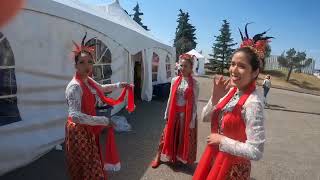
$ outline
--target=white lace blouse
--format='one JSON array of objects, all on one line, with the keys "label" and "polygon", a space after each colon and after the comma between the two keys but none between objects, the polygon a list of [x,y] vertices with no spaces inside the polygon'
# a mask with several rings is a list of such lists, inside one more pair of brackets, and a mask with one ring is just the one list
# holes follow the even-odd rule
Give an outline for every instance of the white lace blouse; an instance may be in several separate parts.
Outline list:
[{"label": "white lace blouse", "polygon": [[[73,122],[82,124],[93,125],[108,125],[110,120],[106,117],[102,116],[92,116],[81,112],[81,108],[82,104],[81,105],[82,95],[82,90],[79,83],[74,79],[72,79],[68,85],[66,89],[65,94],[68,106],[68,113],[71,118],[72,118]],[[94,81],[103,92],[109,92],[113,90],[118,87],[119,87],[119,83],[115,84],[100,85],[100,84]],[[94,94],[96,98],[96,102],[101,102],[101,101],[95,89],[94,89],[85,82],[85,84],[89,87],[90,91]]]},{"label": "white lace blouse", "polygon": [[[265,138],[264,119],[264,108],[263,97],[260,92],[256,89],[249,97],[243,107],[242,112],[242,116],[245,122],[246,126],[246,131],[247,139],[245,143],[226,137],[222,138],[222,140],[219,146],[220,151],[221,151],[252,160],[258,160],[262,158],[264,147]],[[202,112],[201,119],[205,121],[210,121],[211,115],[215,108],[212,104],[211,97],[208,103],[204,108]],[[239,100],[241,96],[241,92],[237,92],[226,106],[222,110],[222,115],[225,112],[231,112]],[[223,135],[223,129],[221,127],[222,116],[221,116],[219,123],[219,132]]]}]

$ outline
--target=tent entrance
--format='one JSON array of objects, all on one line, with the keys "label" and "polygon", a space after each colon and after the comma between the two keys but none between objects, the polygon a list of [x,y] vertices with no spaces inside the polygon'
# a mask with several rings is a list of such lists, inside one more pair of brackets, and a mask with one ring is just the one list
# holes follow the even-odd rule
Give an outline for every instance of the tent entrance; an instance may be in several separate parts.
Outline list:
[{"label": "tent entrance", "polygon": [[197,57],[196,62],[196,74],[200,73],[199,72],[199,59]]},{"label": "tent entrance", "polygon": [[132,58],[134,65],[134,89],[135,99],[140,100],[141,100],[141,96],[143,79],[143,63],[142,52],[140,52],[132,56]]}]

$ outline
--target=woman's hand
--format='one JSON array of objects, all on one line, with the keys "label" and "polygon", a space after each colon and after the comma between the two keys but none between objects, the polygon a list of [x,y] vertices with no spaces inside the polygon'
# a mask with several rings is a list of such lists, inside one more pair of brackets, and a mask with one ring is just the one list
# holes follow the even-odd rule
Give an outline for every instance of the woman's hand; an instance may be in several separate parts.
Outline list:
[{"label": "woman's hand", "polygon": [[213,133],[209,135],[206,140],[208,145],[219,145],[221,143],[222,139],[224,136],[217,133]]},{"label": "woman's hand", "polygon": [[213,80],[213,84],[212,99],[212,104],[217,104],[220,99],[224,96],[226,95],[230,88],[230,79],[226,80],[223,76],[215,76]]},{"label": "woman's hand", "polygon": [[120,82],[119,87],[119,88],[123,88],[131,86],[130,85],[130,84],[126,82]]}]

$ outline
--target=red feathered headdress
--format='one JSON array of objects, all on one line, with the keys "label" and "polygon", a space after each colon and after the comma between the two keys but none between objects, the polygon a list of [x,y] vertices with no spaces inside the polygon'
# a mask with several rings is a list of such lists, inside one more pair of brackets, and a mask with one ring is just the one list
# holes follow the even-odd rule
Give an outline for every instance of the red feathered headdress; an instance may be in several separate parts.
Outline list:
[{"label": "red feathered headdress", "polygon": [[182,53],[179,57],[179,59],[189,60],[193,61],[193,59],[194,55],[190,55],[185,53],[183,55]]},{"label": "red feathered headdress", "polygon": [[266,47],[270,40],[268,40],[274,37],[267,37],[269,36],[264,37],[264,36],[267,32],[267,31],[257,34],[251,39],[250,40],[247,30],[247,26],[251,23],[247,23],[245,26],[245,34],[246,36],[244,37],[240,29],[239,30],[242,40],[242,42],[240,46],[240,48],[244,47],[248,47],[252,49],[257,55],[260,60],[263,60],[265,56],[266,51]]},{"label": "red feathered headdress", "polygon": [[76,57],[78,55],[82,52],[86,52],[91,54],[94,53],[95,49],[94,47],[95,45],[86,46],[85,44],[85,40],[87,35],[87,31],[85,34],[85,35],[82,40],[81,45],[77,44],[76,42],[72,41],[75,47],[76,48],[72,51]]}]

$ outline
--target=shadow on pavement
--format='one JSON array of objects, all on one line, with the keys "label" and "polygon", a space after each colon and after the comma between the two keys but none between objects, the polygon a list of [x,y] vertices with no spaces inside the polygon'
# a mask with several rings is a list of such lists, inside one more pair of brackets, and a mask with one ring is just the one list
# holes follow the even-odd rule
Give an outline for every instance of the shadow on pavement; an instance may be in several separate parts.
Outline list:
[{"label": "shadow on pavement", "polygon": [[[166,100],[158,100],[154,100],[150,102],[140,101],[136,102],[136,111],[129,115],[124,109],[119,114],[127,117],[128,122],[132,125],[132,132],[120,133],[116,133],[116,141],[120,156],[121,162],[121,170],[118,172],[108,174],[108,178],[115,180],[122,180],[130,178],[132,180],[137,180],[141,178],[149,167],[151,162],[154,158],[160,137],[165,124],[163,117],[166,105]],[[64,155],[64,151],[59,151],[53,150],[31,164],[8,173],[0,177],[0,180],[23,180],[27,179],[34,180],[67,180],[67,173]]]}]

